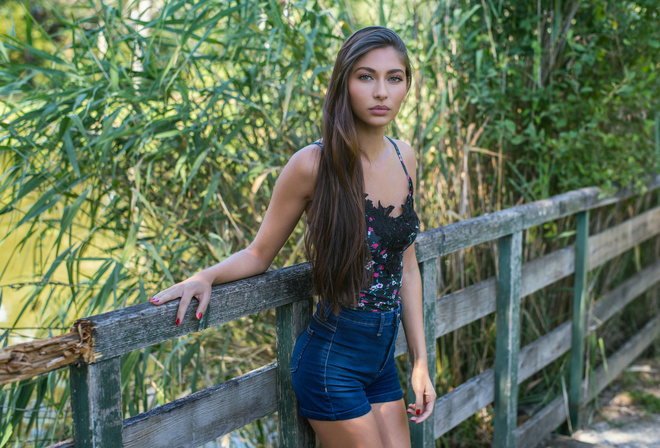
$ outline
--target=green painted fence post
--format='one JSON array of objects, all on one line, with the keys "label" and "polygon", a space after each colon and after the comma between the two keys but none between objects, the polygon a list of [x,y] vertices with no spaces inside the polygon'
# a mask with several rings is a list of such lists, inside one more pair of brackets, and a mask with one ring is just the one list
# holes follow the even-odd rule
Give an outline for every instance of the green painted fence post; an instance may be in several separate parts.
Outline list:
[{"label": "green painted fence post", "polygon": [[518,231],[498,239],[498,259],[499,271],[497,279],[496,320],[495,388],[494,393],[494,448],[515,448],[515,437],[514,433],[517,423],[518,359],[520,344],[520,300],[522,232]]},{"label": "green painted fence post", "polygon": [[116,357],[93,364],[86,364],[74,365],[70,367],[70,378],[71,398],[74,444],[76,448],[92,448],[123,447],[122,435],[123,423],[121,386],[121,371],[120,358]]},{"label": "green painted fence post", "polygon": [[279,446],[290,448],[313,448],[315,444],[315,435],[307,420],[299,415],[297,401],[293,390],[290,369],[292,352],[297,338],[305,329],[311,320],[313,304],[312,297],[278,307],[276,311],[277,357],[277,391],[278,413]]},{"label": "green painted fence post", "polygon": [[[422,281],[423,295],[424,329],[428,362],[429,374],[434,386],[436,385],[436,340],[435,336],[436,320],[437,276],[437,259],[434,258],[419,264]],[[418,424],[410,422],[411,440],[412,448],[428,448],[435,447],[434,427],[435,413],[422,423]],[[415,397],[411,384],[409,374],[408,379],[408,390],[407,403],[414,403]]]},{"label": "green painted fence post", "polygon": [[660,111],[656,111],[655,118],[655,144],[656,166],[656,171],[660,174]]},{"label": "green painted fence post", "polygon": [[584,355],[584,342],[586,326],[587,295],[586,290],[588,254],[589,226],[589,211],[584,211],[577,214],[577,231],[575,247],[575,259],[574,292],[572,322],[572,340],[570,370],[569,403],[570,420],[573,430],[579,428],[580,418],[580,406],[582,394],[582,386]]}]

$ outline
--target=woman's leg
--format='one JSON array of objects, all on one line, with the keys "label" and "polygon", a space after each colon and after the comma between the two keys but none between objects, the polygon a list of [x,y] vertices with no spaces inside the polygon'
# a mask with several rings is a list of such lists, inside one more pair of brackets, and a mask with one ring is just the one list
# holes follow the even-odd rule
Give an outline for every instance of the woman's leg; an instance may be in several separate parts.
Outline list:
[{"label": "woman's leg", "polygon": [[384,448],[380,436],[378,423],[373,410],[362,416],[353,419],[332,421],[323,421],[308,419],[321,443],[323,448]]},{"label": "woman's leg", "polygon": [[372,410],[365,415],[354,419],[335,421],[321,421],[309,419],[309,421],[322,444],[323,448],[405,448],[410,447],[410,437],[407,416],[403,399],[398,401],[372,404]]},{"label": "woman's leg", "polygon": [[383,448],[405,448],[411,446],[408,420],[404,400],[402,399],[393,402],[373,403],[372,408],[378,427],[379,433],[383,444]]}]

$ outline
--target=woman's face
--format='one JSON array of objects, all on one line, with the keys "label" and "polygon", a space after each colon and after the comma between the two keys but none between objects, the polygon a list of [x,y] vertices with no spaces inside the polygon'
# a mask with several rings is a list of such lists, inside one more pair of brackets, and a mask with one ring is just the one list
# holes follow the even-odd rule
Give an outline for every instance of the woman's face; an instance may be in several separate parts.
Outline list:
[{"label": "woman's face", "polygon": [[351,105],[357,127],[380,127],[385,126],[395,118],[407,93],[405,67],[401,60],[398,52],[393,47],[385,47],[372,50],[367,53],[357,60],[348,78],[348,87]]}]

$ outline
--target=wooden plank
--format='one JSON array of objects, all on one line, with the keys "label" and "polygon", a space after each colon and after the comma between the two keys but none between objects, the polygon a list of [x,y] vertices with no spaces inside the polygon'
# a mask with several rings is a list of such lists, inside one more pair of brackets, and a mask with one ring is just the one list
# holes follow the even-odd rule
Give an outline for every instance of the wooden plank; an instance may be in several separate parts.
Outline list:
[{"label": "wooden plank", "polygon": [[516,429],[515,434],[517,447],[524,448],[535,448],[566,420],[566,406],[562,396],[556,398]]},{"label": "wooden plank", "polygon": [[[435,436],[439,437],[485,406],[493,401],[493,371],[489,370],[485,373],[466,382],[436,401]],[[565,322],[550,332],[524,347],[520,350],[518,382],[521,383],[568,351],[571,345],[571,322]],[[638,273],[594,305],[594,317],[588,331],[593,330],[603,323],[605,316],[611,316],[621,306],[617,301],[628,303],[643,292],[659,281],[660,260],[653,265]],[[565,420],[561,419],[555,426],[548,430],[546,434],[551,432]],[[533,445],[519,444],[518,446],[526,447]],[[561,413],[565,415],[562,403]],[[548,424],[556,420],[550,419]],[[520,437],[519,430],[516,437]]]},{"label": "wooden plank", "polygon": [[298,405],[293,388],[290,370],[292,353],[296,341],[299,335],[304,332],[312,317],[313,300],[311,296],[306,299],[276,308],[277,360],[278,371],[277,378],[277,398],[279,446],[285,447],[314,448],[316,439],[313,430],[306,419],[299,415]]},{"label": "wooden plank", "polygon": [[276,387],[277,377],[277,364],[273,363],[261,368],[135,416],[124,421],[123,435],[125,448],[193,448],[216,439],[247,424],[276,411],[277,407]]},{"label": "wooden plank", "polygon": [[[438,298],[436,308],[436,315],[441,317],[436,322],[436,337],[439,337],[481,318],[495,311],[496,283],[494,276],[458,291]],[[569,275],[573,272],[574,252],[572,245],[531,261],[525,264],[522,269],[521,297],[524,297]]]},{"label": "wooden plank", "polygon": [[[599,327],[608,319],[627,304],[660,281],[660,260],[641,271],[613,290],[600,300],[594,304],[592,317],[587,332],[593,331]],[[521,349],[519,371],[519,382],[526,380],[538,371],[557,359],[571,348],[571,322],[565,322],[550,332]]]},{"label": "wooden plank", "polygon": [[[583,210],[587,207],[587,199],[590,194],[595,194],[587,189],[579,189],[555,196],[519,206],[517,208],[524,215],[524,229],[544,224],[544,223],[577,213]],[[600,190],[596,190],[596,196]]]},{"label": "wooden plank", "polygon": [[[660,334],[660,315],[646,324],[643,329],[622,346],[618,351],[607,359],[608,370],[602,365],[596,369],[592,378],[585,379],[582,384],[583,388],[588,391],[587,399],[591,401],[617,376],[641,354]],[[515,430],[517,447],[534,448],[547,436],[566,420],[567,407],[562,396],[559,396]]]},{"label": "wooden plank", "polygon": [[522,232],[518,231],[510,235],[500,238],[498,242],[498,264],[499,268],[498,279],[496,330],[495,377],[494,404],[494,447],[499,448],[515,448],[514,430],[516,429],[517,413],[518,372],[520,341],[520,298],[522,243]]},{"label": "wooden plank", "polygon": [[569,376],[569,409],[572,428],[580,428],[580,406],[581,402],[584,358],[584,342],[586,323],[586,312],[588,303],[587,292],[587,277],[589,233],[589,211],[577,213],[577,226],[575,260],[575,269],[573,295],[571,346],[571,360]]},{"label": "wooden plank", "polygon": [[660,316],[657,316],[648,322],[640,331],[613,354],[607,358],[607,370],[603,364],[596,369],[593,375],[589,379],[589,385],[587,388],[587,400],[590,401],[599,393],[630,364],[655,340],[660,336]]},{"label": "wooden plank", "polygon": [[2,348],[0,352],[0,386],[8,383],[15,382],[67,366],[77,361],[80,357],[80,352],[78,348],[82,339],[78,333],[69,332],[65,334],[51,338],[32,341]]},{"label": "wooden plank", "polygon": [[[79,320],[75,324],[93,327],[93,350],[84,356],[85,362],[95,362],[104,358],[113,357],[199,330],[199,323],[194,316],[194,306],[190,307],[181,325],[177,326],[172,322],[179,301],[175,300],[158,307],[145,303]],[[280,269],[247,279],[214,287],[208,314],[207,326],[214,326],[252,314],[299,300],[309,295],[312,287],[308,264],[302,264]],[[590,239],[590,269],[631,247],[658,233],[660,228],[657,224],[660,217],[660,207],[637,217]],[[468,225],[472,220],[461,223],[460,239],[478,236],[478,230],[482,229],[494,214],[478,218],[473,227]],[[498,235],[520,214],[507,212],[499,215],[501,219],[492,223]],[[602,249],[601,244],[611,246],[607,249]],[[611,245],[611,241],[619,241],[617,245]],[[441,230],[446,233],[450,225]],[[622,232],[626,237],[619,236],[617,232]],[[445,315],[438,309],[438,316]],[[478,238],[487,238],[483,234]],[[636,229],[637,224],[642,228]]]},{"label": "wooden plank", "polygon": [[[523,216],[522,226],[519,230],[525,229],[583,211],[612,204],[639,194],[630,188],[622,189],[612,195],[602,196],[602,190],[592,187],[578,190],[559,195],[546,199],[496,212],[421,233],[417,238],[416,243],[417,258],[419,262],[434,258],[484,242],[501,237],[516,230],[507,226],[516,220],[515,215]],[[660,175],[655,175],[646,185],[648,192],[660,187]]]},{"label": "wooden plank", "polygon": [[523,221],[522,216],[515,207],[494,213],[473,218],[443,227],[444,237],[444,243],[442,247],[443,254],[448,254],[469,247],[502,237],[521,230]]},{"label": "wooden plank", "polygon": [[522,348],[520,352],[519,375],[519,383],[529,378],[537,372],[557,359],[571,348],[571,322],[565,322],[551,331]]},{"label": "wooden plank", "polygon": [[122,447],[122,426],[123,420],[121,386],[121,366],[119,358],[112,358],[93,365],[77,364],[70,367],[70,378],[71,402],[74,442],[76,448]]},{"label": "wooden plank", "polygon": [[660,259],[656,262],[642,270],[618,286],[607,294],[593,306],[588,327],[589,332],[593,331],[599,327],[610,318],[622,310],[627,304],[659,282],[660,282]]},{"label": "wooden plank", "polygon": [[[431,259],[419,264],[422,281],[422,291],[425,341],[426,345],[427,357],[429,374],[435,388],[436,382],[436,349],[435,326],[436,319],[435,312],[436,308],[435,303],[438,292],[437,289],[437,259]],[[418,425],[409,421],[411,437],[412,448],[430,448],[435,446],[434,427],[432,419],[428,419]],[[410,375],[408,377],[408,403],[415,403],[415,396],[412,387]],[[409,362],[409,373],[412,369]]]},{"label": "wooden plank", "polygon": [[449,393],[442,396],[436,400],[434,411],[434,433],[436,438],[441,436],[468,418],[480,409],[493,402],[494,394],[494,369],[488,369],[481,374],[468,380],[457,387]]},{"label": "wooden plank", "polygon": [[[435,411],[435,437],[439,437],[493,401],[494,395],[494,369],[488,369],[483,373],[465,382],[452,391],[436,400]],[[571,325],[569,321],[520,350],[519,363],[518,384],[530,377],[541,368],[553,361],[570,348],[570,337]],[[517,444],[521,447],[526,447],[529,445]]]},{"label": "wooden plank", "polygon": [[[96,362],[105,358],[116,356],[151,345],[200,330],[198,321],[194,315],[196,307],[190,306],[180,326],[173,325],[179,301],[178,299],[159,306],[154,306],[148,303],[141,304],[78,320],[77,324],[89,325],[93,327],[93,351],[85,362]],[[213,287],[210,305],[205,314],[208,318],[207,326],[214,326],[266,310],[309,297],[312,290],[311,277],[308,264],[304,263],[290,267],[279,269],[246,279]]]},{"label": "wooden plank", "polygon": [[608,261],[629,249],[656,235],[660,232],[660,207],[656,207],[635,217],[625,221],[611,229],[600,233],[589,239],[589,260],[588,265],[590,270]]},{"label": "wooden plank", "polygon": [[[483,374],[470,380],[436,401],[434,432],[437,437],[445,433],[479,410],[493,401],[493,371],[489,370]],[[568,321],[520,350],[518,382],[522,382],[566,352],[570,347],[570,337],[571,326]],[[623,303],[628,303],[658,281],[660,269],[660,261],[638,273],[594,305],[594,320],[588,329],[593,330],[621,307],[614,299],[619,298]],[[169,407],[184,406],[190,400],[197,399],[197,396],[191,396],[149,412],[159,413],[166,411]],[[406,345],[404,332],[400,330],[400,337],[396,344],[405,352]],[[543,422],[541,427],[547,429],[553,420],[543,414],[538,414]],[[267,412],[250,416],[247,420],[253,421],[275,410],[274,403]],[[274,393],[265,389],[258,393],[262,395],[270,393],[274,402]],[[525,425],[516,430],[516,436],[520,440],[521,434]],[[147,415],[142,415],[126,421],[127,423],[139,418],[144,419]],[[223,389],[235,383],[225,384],[215,387]],[[229,406],[225,411],[232,415],[233,406]],[[563,420],[546,432],[551,433]],[[237,428],[241,426],[225,431],[225,434]],[[560,411],[564,416],[563,403]],[[218,416],[220,411],[212,410]],[[519,443],[518,446],[532,446]],[[124,433],[126,438],[128,428]],[[224,401],[231,402],[230,398]],[[223,401],[221,397],[217,401]]]},{"label": "wooden plank", "polygon": [[[483,317],[495,311],[495,278],[491,277],[459,291],[437,298],[436,313],[439,317],[436,324],[436,338],[446,334]],[[590,270],[595,268],[648,239],[660,233],[660,206],[589,238],[589,248],[588,265]],[[522,269],[521,297],[525,297],[553,283],[574,273],[575,250],[574,246],[569,246],[533,260],[525,264]]]}]

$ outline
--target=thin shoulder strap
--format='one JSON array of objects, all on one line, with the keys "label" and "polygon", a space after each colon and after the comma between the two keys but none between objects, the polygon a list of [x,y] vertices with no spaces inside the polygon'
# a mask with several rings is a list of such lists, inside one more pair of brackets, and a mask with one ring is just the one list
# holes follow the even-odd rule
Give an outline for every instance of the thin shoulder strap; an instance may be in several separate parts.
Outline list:
[{"label": "thin shoulder strap", "polygon": [[413,185],[411,177],[409,175],[406,167],[400,152],[397,145],[396,144],[390,137],[387,137],[388,139],[393,145],[395,149],[402,166],[408,180],[409,184],[409,193],[413,195]]}]

